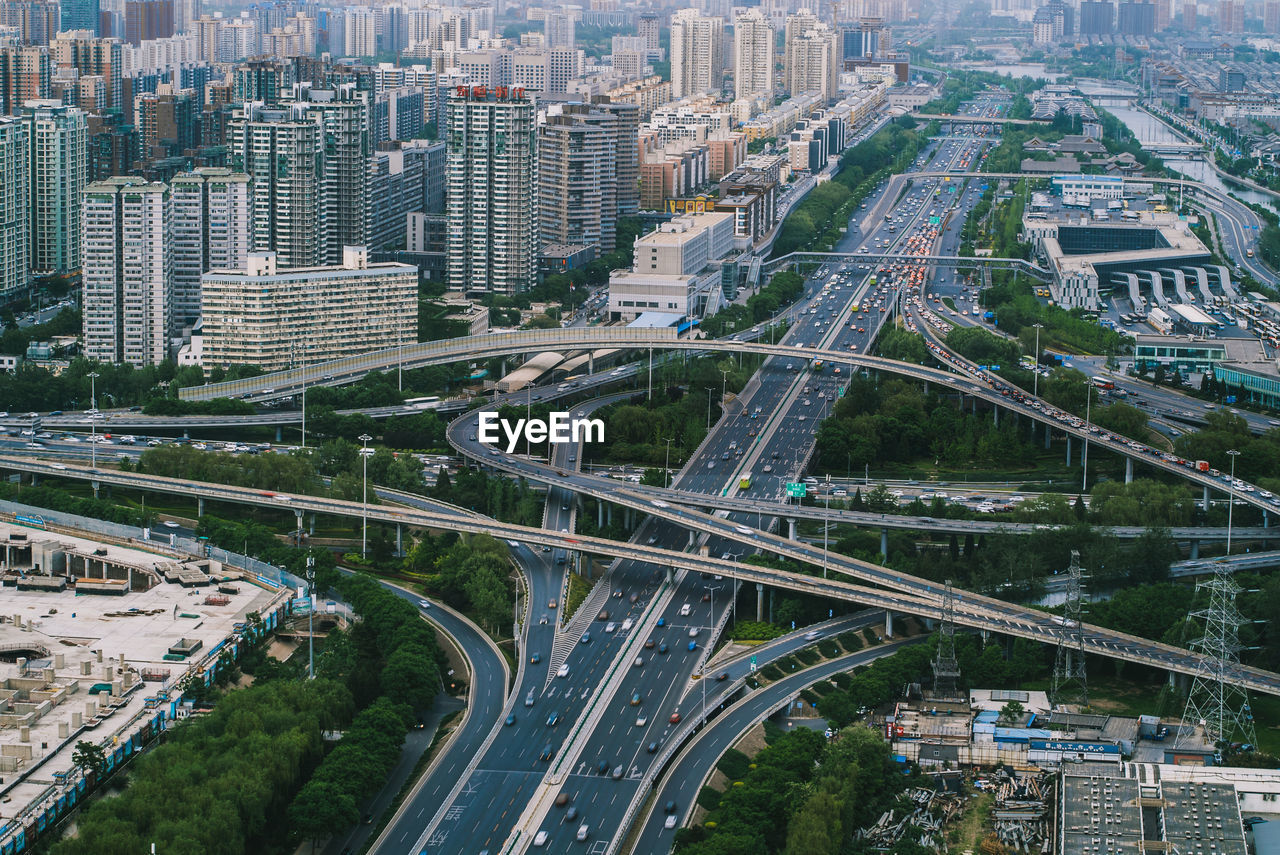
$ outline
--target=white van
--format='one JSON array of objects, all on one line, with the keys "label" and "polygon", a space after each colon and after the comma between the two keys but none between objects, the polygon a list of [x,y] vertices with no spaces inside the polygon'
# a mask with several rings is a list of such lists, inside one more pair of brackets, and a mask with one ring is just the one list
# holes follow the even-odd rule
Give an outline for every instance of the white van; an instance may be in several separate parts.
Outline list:
[{"label": "white van", "polygon": [[689,616],[691,612],[691,605],[687,603],[681,606],[680,613],[679,611],[680,616]]},{"label": "white van", "polygon": [[589,825],[583,824],[578,829],[576,835],[576,840],[580,842],[587,840],[589,835]]}]

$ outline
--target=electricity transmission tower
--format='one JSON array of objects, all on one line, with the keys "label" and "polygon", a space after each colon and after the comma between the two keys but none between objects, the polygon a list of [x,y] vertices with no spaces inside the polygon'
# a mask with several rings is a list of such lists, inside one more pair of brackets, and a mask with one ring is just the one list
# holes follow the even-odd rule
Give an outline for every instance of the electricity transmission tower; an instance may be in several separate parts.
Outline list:
[{"label": "electricity transmission tower", "polygon": [[934,684],[935,694],[940,697],[954,697],[957,692],[957,685],[960,671],[955,649],[954,598],[951,579],[947,579],[945,583],[938,645],[936,655],[932,665],[935,679]]},{"label": "electricity transmission tower", "polygon": [[1082,622],[1083,606],[1083,572],[1079,564],[1079,552],[1073,549],[1067,577],[1066,598],[1063,615],[1060,620],[1051,695],[1051,702],[1056,705],[1071,703],[1088,706],[1088,691]]},{"label": "electricity transmission tower", "polygon": [[1207,591],[1209,595],[1208,607],[1191,615],[1202,620],[1205,634],[1190,645],[1204,655],[1193,677],[1183,716],[1183,722],[1192,726],[1180,728],[1177,744],[1181,745],[1193,738],[1196,723],[1204,728],[1206,742],[1213,744],[1228,743],[1234,740],[1244,744],[1256,745],[1255,727],[1247,693],[1244,688],[1229,679],[1227,668],[1238,661],[1242,646],[1239,641],[1238,627],[1247,622],[1236,607],[1236,597],[1242,590],[1235,582],[1225,564],[1218,564],[1212,578],[1197,584],[1197,592]]}]

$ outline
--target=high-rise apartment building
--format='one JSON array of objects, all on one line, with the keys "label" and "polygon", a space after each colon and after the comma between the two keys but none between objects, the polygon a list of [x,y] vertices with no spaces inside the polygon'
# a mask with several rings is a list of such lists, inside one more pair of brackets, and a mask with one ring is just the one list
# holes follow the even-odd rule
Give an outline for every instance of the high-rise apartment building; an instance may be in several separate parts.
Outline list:
[{"label": "high-rise apartment building", "polygon": [[1280,0],[1266,0],[1263,9],[1263,16],[1264,32],[1274,35],[1280,34]]},{"label": "high-rise apartment building", "polygon": [[526,290],[536,284],[539,225],[536,208],[537,168],[535,141],[535,104],[521,89],[461,87],[449,98],[446,139],[448,146],[447,162],[448,208],[447,271],[450,288],[472,293],[491,291],[508,293]]},{"label": "high-rise apartment building", "polygon": [[140,132],[143,156],[155,159],[181,155],[198,145],[198,120],[199,110],[194,91],[188,90],[174,92],[171,84],[159,84],[159,91],[139,94],[135,99],[135,125]]},{"label": "high-rise apartment building", "polygon": [[1149,2],[1131,2],[1121,2],[1117,9],[1117,19],[1116,30],[1120,35],[1141,36],[1149,36],[1154,34],[1156,29],[1155,3]]},{"label": "high-rise apartment building", "polygon": [[0,0],[0,25],[12,28],[20,43],[32,45],[48,45],[58,32],[61,21],[61,11],[58,3],[45,0]]},{"label": "high-rise apartment building", "polygon": [[250,174],[253,182],[253,248],[259,251],[274,251],[281,267],[310,267],[322,264],[325,256],[321,193],[325,167],[323,130],[321,124],[306,116],[295,105],[288,108],[268,108],[259,103],[249,103],[236,112],[227,127],[231,169]]},{"label": "high-rise apartment building", "polygon": [[1110,34],[1114,32],[1115,16],[1115,5],[1109,0],[1082,0],[1079,6],[1080,12],[1080,24],[1079,31],[1081,35],[1095,35]]},{"label": "high-rise apartment building", "polygon": [[168,355],[172,321],[171,195],[166,185],[131,176],[113,178],[86,186],[83,201],[83,319],[85,355],[91,359],[142,366],[162,362]]},{"label": "high-rise apartment building", "polygon": [[793,96],[808,92],[819,92],[824,102],[835,98],[837,92],[840,52],[838,34],[825,23],[809,15],[802,14],[789,18],[786,26],[784,74],[787,91]]},{"label": "high-rise apartment building", "polygon": [[206,368],[248,364],[273,372],[297,365],[305,358],[315,363],[416,342],[418,270],[412,265],[388,263],[370,264],[364,247],[346,247],[341,265],[280,270],[274,253],[250,253],[246,270],[214,270],[204,275],[202,283],[203,363]]},{"label": "high-rise apartment building", "polygon": [[719,17],[706,17],[691,8],[674,13],[671,23],[671,76],[673,97],[679,99],[687,96],[711,92],[718,93],[722,90],[724,65],[723,50],[723,19]]},{"label": "high-rise apartment building", "polygon": [[80,109],[49,100],[28,101],[22,113],[31,123],[30,135],[32,243],[31,268],[38,273],[70,272],[80,268],[81,195],[86,184],[88,164],[86,114]]},{"label": "high-rise apartment building", "polygon": [[1190,32],[1196,31],[1198,27],[1198,15],[1196,2],[1185,2],[1181,8],[1181,24],[1183,28]]},{"label": "high-rise apartment building", "polygon": [[1231,34],[1244,32],[1244,0],[1219,0],[1218,9],[1217,30],[1222,33]]},{"label": "high-rise apartment building", "polygon": [[550,48],[562,48],[573,49],[575,45],[575,27],[574,12],[563,7],[556,11],[547,10],[544,23],[545,47]]},{"label": "high-rise apartment building", "polygon": [[646,49],[653,55],[660,52],[660,41],[661,19],[657,14],[651,13],[638,15],[637,22],[637,35],[645,40]]},{"label": "high-rise apartment building", "polygon": [[733,63],[735,98],[771,102],[773,95],[773,85],[775,42],[775,34],[768,20],[758,10],[752,9],[741,13],[734,21],[734,50]]},{"label": "high-rise apartment building", "polygon": [[57,69],[74,69],[81,77],[98,76],[103,77],[108,108],[124,108],[122,76],[123,72],[123,43],[117,39],[97,39],[88,31],[61,32],[51,45],[51,53]]},{"label": "high-rise apartment building", "polygon": [[30,207],[30,123],[25,117],[0,117],[0,300],[12,299],[29,284],[31,264],[30,251],[31,226]]},{"label": "high-rise apartment building", "polygon": [[0,46],[0,115],[16,115],[27,100],[50,99],[52,73],[49,49],[45,46],[30,45],[26,46]]},{"label": "high-rise apartment building", "polygon": [[320,200],[322,222],[323,264],[340,264],[344,246],[367,246],[364,227],[367,201],[368,159],[371,150],[369,93],[358,89],[354,83],[345,83],[331,88],[321,88],[305,84],[295,85],[288,104],[300,117],[319,124],[323,143],[323,163]]},{"label": "high-rise apartment building", "polygon": [[588,106],[570,104],[555,110],[538,129],[539,193],[539,210],[542,244],[584,245],[598,247],[598,254],[613,251],[617,218],[617,181],[614,136],[608,126],[611,122],[607,114],[593,112]]},{"label": "high-rise apartment building", "polygon": [[377,17],[374,9],[370,7],[350,7],[343,13],[345,20],[343,55],[353,57],[371,57],[377,55]]},{"label": "high-rise apartment building", "polygon": [[201,275],[213,269],[244,269],[251,248],[252,230],[252,188],[248,174],[235,173],[228,169],[207,167],[178,175],[170,182],[173,214],[172,224],[173,277],[172,281],[174,333],[199,317],[201,309]]},{"label": "high-rise apartment building", "polygon": [[130,44],[136,46],[142,42],[171,37],[175,33],[174,0],[125,0],[125,40]]}]

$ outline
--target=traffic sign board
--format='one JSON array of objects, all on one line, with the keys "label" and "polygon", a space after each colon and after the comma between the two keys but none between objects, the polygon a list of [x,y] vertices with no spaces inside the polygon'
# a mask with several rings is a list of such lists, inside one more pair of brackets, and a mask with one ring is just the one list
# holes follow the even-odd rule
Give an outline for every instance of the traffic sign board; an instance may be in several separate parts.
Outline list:
[{"label": "traffic sign board", "polygon": [[786,493],[788,497],[795,498],[804,498],[807,494],[806,485],[802,483],[787,482],[786,485]]},{"label": "traffic sign board", "polygon": [[940,217],[936,216],[931,216],[929,219],[929,223],[932,225],[937,225],[941,222]]}]

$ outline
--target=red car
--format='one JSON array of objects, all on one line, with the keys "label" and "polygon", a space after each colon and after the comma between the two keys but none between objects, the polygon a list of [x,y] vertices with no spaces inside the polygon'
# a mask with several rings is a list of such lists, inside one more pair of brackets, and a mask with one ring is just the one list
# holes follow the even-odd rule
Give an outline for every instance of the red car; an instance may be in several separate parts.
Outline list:
[{"label": "red car", "polygon": [[672,724],[676,724],[680,722],[681,718],[680,712],[676,711],[671,714],[669,721]]}]

